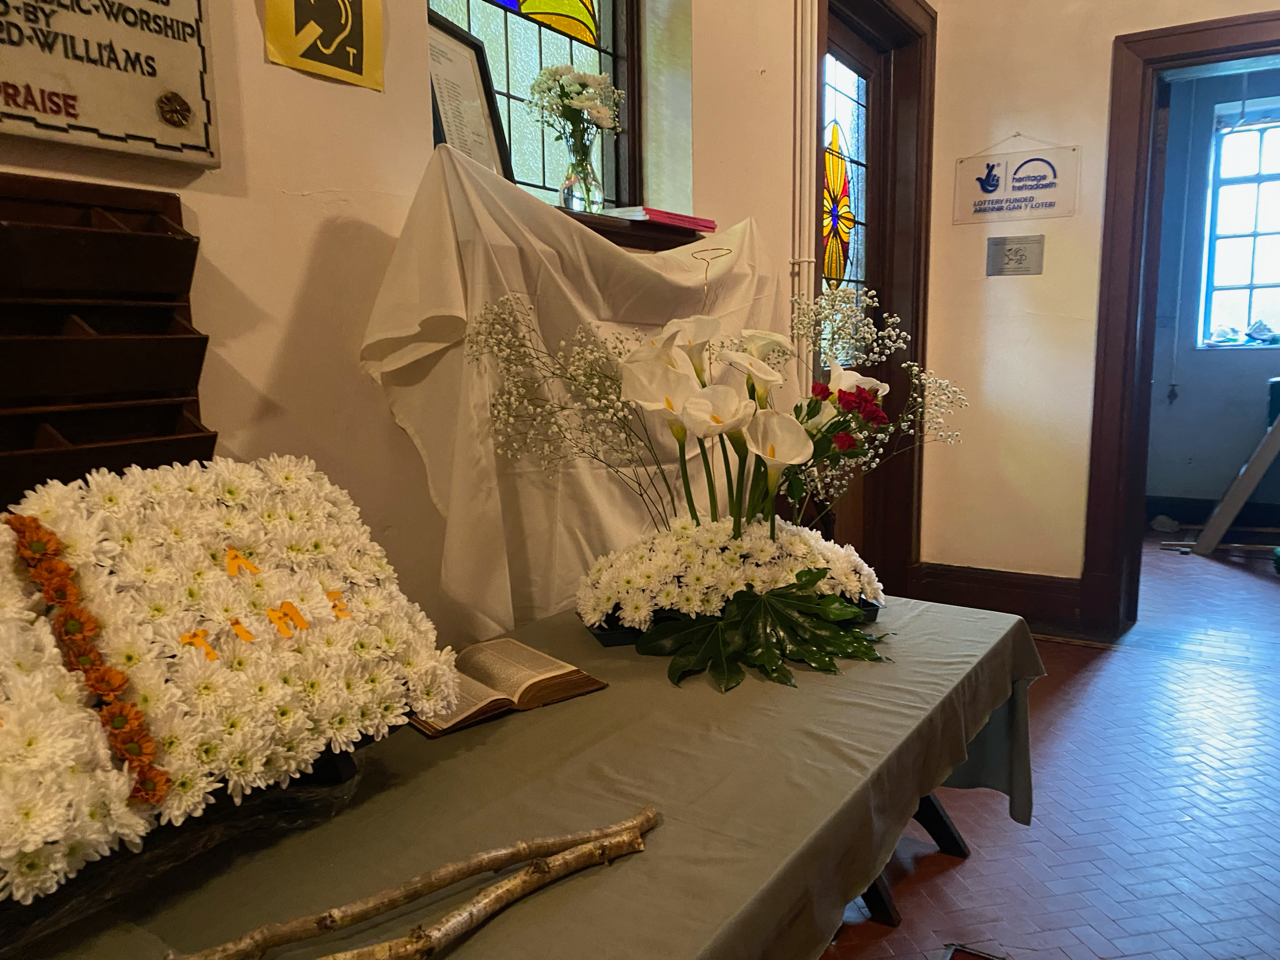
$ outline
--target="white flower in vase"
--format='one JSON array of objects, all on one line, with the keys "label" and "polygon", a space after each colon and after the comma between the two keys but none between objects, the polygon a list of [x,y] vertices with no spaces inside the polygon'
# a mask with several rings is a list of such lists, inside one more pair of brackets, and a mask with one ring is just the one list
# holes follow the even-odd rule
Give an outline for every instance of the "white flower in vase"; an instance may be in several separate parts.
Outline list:
[{"label": "white flower in vase", "polygon": [[759,360],[766,361],[770,359],[771,355],[781,353],[788,359],[796,354],[792,342],[787,336],[773,331],[754,329],[744,329],[740,338],[741,352],[745,352]]},{"label": "white flower in vase", "polygon": [[708,343],[720,332],[720,322],[716,317],[700,316],[671,320],[664,328],[663,337],[673,335],[672,345],[685,353],[691,362],[700,383],[706,384],[706,352]]}]

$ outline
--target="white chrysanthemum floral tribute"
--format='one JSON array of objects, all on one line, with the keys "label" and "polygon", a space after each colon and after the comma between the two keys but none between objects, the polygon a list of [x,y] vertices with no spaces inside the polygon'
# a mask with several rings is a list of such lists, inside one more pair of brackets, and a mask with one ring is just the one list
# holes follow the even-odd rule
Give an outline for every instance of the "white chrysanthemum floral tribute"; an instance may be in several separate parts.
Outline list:
[{"label": "white chrysanthemum floral tribute", "polygon": [[[875,574],[850,547],[828,542],[815,530],[779,520],[775,514],[779,495],[789,500],[793,517],[807,524],[819,523],[852,481],[890,457],[928,439],[956,443],[959,434],[946,428],[946,417],[967,402],[956,386],[906,362],[907,397],[895,419],[883,409],[889,385],[846,368],[883,363],[907,343],[896,316],[873,320],[874,293],[839,288],[794,305],[791,338],[771,331],[744,330],[739,338],[716,343],[721,323],[710,315],[673,320],[655,337],[605,339],[584,327],[554,352],[542,342],[531,306],[513,295],[487,306],[469,325],[467,347],[471,361],[489,363],[495,378],[489,413],[496,449],[511,458],[529,457],[551,467],[570,459],[589,459],[606,467],[642,501],[657,532],[599,560],[581,582],[577,611],[588,626],[606,631],[635,631],[639,652],[671,656],[671,681],[706,669],[725,691],[742,682],[745,663],[778,683],[795,683],[786,660],[834,673],[836,657],[879,660],[874,637],[856,628],[884,597]],[[787,363],[817,354],[826,357],[829,373],[788,410],[780,407]],[[678,480],[670,475],[660,442],[668,432],[675,445]],[[689,461],[702,466],[706,493],[695,497]]]},{"label": "white chrysanthemum floral tribute", "polygon": [[437,649],[434,625],[398,589],[394,572],[346,492],[332,484],[309,460],[276,456],[248,464],[224,459],[114,474],[100,470],[75,483],[49,482],[28,495],[5,521],[25,534],[0,524],[0,897],[30,903],[123,843],[136,850],[153,826],[198,816],[223,787],[237,804],[245,794],[307,773],[322,750],[349,751],[362,737],[382,738],[412,710],[428,718],[453,706],[457,681],[451,648]]}]

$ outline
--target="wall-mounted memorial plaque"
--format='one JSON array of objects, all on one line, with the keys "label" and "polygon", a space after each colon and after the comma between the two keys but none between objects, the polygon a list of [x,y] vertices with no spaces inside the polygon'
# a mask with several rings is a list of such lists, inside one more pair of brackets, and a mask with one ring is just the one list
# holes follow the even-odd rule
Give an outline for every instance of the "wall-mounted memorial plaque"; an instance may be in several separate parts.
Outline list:
[{"label": "wall-mounted memorial plaque", "polygon": [[206,18],[207,0],[0,0],[0,133],[43,139],[216,166],[219,158]]}]

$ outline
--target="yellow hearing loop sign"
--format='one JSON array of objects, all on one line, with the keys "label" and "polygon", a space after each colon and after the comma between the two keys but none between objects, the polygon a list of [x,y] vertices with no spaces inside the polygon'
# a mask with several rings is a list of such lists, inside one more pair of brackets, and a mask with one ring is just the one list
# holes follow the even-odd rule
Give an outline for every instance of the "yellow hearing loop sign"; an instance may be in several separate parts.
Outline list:
[{"label": "yellow hearing loop sign", "polygon": [[383,90],[382,31],[382,0],[266,0],[266,43],[269,59],[287,66],[377,90]]}]

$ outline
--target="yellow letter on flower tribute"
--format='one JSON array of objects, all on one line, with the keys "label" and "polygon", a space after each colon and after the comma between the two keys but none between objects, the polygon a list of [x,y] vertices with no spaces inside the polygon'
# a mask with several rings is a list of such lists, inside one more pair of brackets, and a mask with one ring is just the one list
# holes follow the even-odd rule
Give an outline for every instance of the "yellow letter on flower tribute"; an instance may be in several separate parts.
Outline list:
[{"label": "yellow letter on flower tribute", "polygon": [[259,572],[259,568],[247,560],[243,558],[237,549],[229,546],[226,557],[226,564],[227,574],[230,578],[236,576],[242,569],[254,574]]},{"label": "yellow letter on flower tribute", "polygon": [[338,590],[326,592],[326,598],[330,600],[336,619],[341,619],[350,618],[351,616],[347,609],[347,604],[343,601],[342,592]]},{"label": "yellow letter on flower tribute", "polygon": [[231,619],[229,622],[231,627],[238,637],[245,642],[253,642],[254,636],[242,625],[238,619]]},{"label": "yellow letter on flower tribute", "polygon": [[207,660],[212,661],[219,659],[217,652],[207,643],[206,639],[208,635],[208,630],[200,629],[190,633],[184,634],[180,637],[181,643],[193,645],[204,650],[205,654]]},{"label": "yellow letter on flower tribute", "polygon": [[289,626],[290,621],[296,629],[303,630],[308,629],[309,625],[296,608],[290,601],[284,601],[278,609],[268,608],[267,616],[284,638],[291,638],[293,633]]}]

